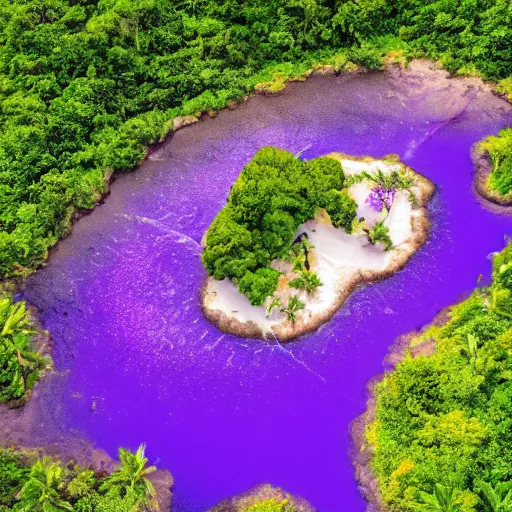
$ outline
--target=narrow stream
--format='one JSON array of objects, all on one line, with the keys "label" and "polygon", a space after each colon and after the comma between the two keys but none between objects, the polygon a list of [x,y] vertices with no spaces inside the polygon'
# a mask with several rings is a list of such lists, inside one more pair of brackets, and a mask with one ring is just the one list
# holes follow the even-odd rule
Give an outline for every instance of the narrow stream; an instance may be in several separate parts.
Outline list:
[{"label": "narrow stream", "polygon": [[[488,280],[490,268],[489,254],[504,247],[504,236],[512,231],[512,220],[483,208],[471,190],[472,168],[469,153],[472,143],[512,122],[512,108],[492,94],[461,80],[446,79],[442,73],[416,69],[402,75],[385,73],[312,78],[304,83],[293,83],[278,97],[254,97],[240,107],[179,131],[173,139],[156,150],[137,172],[118,178],[106,203],[76,224],[72,235],[57,246],[47,266],[29,279],[24,297],[40,308],[42,321],[55,339],[54,360],[59,374],[48,384],[54,390],[38,398],[60,429],[85,438],[114,455],[119,445],[133,448],[145,441],[152,461],[171,470],[175,478],[175,512],[203,512],[224,497],[242,492],[257,483],[270,482],[309,500],[320,512],[363,511],[366,505],[359,495],[349,455],[348,424],[364,410],[366,381],[382,371],[382,362],[393,339],[430,321],[439,310],[463,297],[475,286],[480,273]],[[334,151],[379,157],[392,152],[439,185],[431,206],[432,233],[429,241],[402,271],[385,281],[359,290],[327,325],[314,334],[286,345],[234,337],[218,331],[200,312],[200,291],[205,275],[200,259],[200,240],[212,219],[223,205],[231,185],[244,164],[263,145],[276,145],[311,158]],[[38,426],[49,439],[54,434],[48,426]]]}]

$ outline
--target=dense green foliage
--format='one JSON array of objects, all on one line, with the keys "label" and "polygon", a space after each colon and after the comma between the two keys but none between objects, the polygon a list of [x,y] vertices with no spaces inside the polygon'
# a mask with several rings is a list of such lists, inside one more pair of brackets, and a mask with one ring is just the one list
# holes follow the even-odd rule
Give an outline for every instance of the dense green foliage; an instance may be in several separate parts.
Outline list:
[{"label": "dense green foliage", "polygon": [[203,260],[208,273],[218,279],[230,278],[237,283],[241,292],[246,294],[253,305],[262,304],[276,289],[279,272],[268,267],[272,259],[286,257],[290,252],[296,231],[300,224],[313,218],[321,207],[328,212],[335,227],[343,227],[350,233],[356,214],[356,204],[344,188],[344,174],[339,161],[328,157],[317,158],[309,161],[303,161],[289,152],[271,147],[267,147],[259,150],[248,164],[244,167],[230,192],[226,206],[216,216],[207,232]]},{"label": "dense green foliage", "polygon": [[481,149],[487,151],[492,165],[492,171],[489,177],[488,183],[492,189],[498,191],[503,196],[507,196],[512,190],[512,128],[502,130],[497,136],[490,136],[483,140],[480,144]]},{"label": "dense green foliage", "polygon": [[379,221],[371,228],[366,230],[369,241],[374,245],[380,242],[383,242],[385,250],[390,250],[392,247],[392,241],[389,234],[389,228],[385,225],[383,221]]},{"label": "dense green foliage", "polygon": [[491,79],[505,79],[512,74],[512,7],[509,0],[362,0],[253,0],[241,3],[233,0],[0,0],[0,277],[24,273],[40,263],[49,248],[69,229],[72,212],[93,207],[106,190],[105,177],[112,172],[133,168],[144,158],[146,145],[161,139],[170,129],[173,116],[217,109],[253,90],[259,82],[271,83],[267,90],[278,90],[289,76],[299,75],[316,61],[325,61],[331,54],[338,69],[350,59],[371,69],[380,67],[382,54],[400,48],[412,56],[427,55],[441,60],[451,72],[477,71]]},{"label": "dense green foliage", "polygon": [[34,329],[24,301],[13,304],[10,297],[0,298],[0,402],[5,402],[23,397],[26,391],[30,389],[37,379],[40,372],[48,362],[32,349],[31,339],[34,333]]},{"label": "dense green foliage", "polygon": [[430,327],[424,334],[413,340],[413,344],[428,340],[435,340],[435,353],[430,356],[408,356],[376,386],[376,421],[369,426],[367,437],[374,448],[372,465],[378,479],[383,498],[390,510],[410,511],[414,510],[503,511],[511,510],[512,468],[512,244],[495,257],[493,265],[493,284],[489,287],[476,289],[469,299],[451,308],[449,320],[443,325]]},{"label": "dense green foliage", "polygon": [[22,461],[20,457],[16,452],[9,450],[0,450],[0,512],[3,512],[11,509],[15,502],[15,497],[17,493],[26,482],[28,478],[29,470]]},{"label": "dense green foliage", "polygon": [[46,457],[31,464],[28,462],[29,456],[23,456],[8,450],[0,450],[0,512],[10,510],[25,512],[55,512],[60,511],[93,512],[142,512],[155,505],[155,491],[147,476],[157,469],[147,465],[148,461],[144,454],[144,446],[140,446],[135,454],[120,448],[120,462],[115,472],[108,476],[95,474],[92,470],[82,469],[78,466],[64,467],[60,461]]}]

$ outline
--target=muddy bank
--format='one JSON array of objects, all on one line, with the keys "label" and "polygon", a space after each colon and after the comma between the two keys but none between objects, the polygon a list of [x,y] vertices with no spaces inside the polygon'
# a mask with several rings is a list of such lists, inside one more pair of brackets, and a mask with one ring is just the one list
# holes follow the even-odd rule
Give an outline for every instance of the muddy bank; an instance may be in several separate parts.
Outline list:
[{"label": "muddy bank", "polygon": [[[11,448],[31,454],[31,459],[47,455],[59,458],[64,464],[72,462],[84,467],[88,467],[101,474],[112,473],[118,461],[105,451],[96,447],[79,431],[65,429],[66,419],[62,404],[57,397],[61,395],[62,376],[49,369],[23,400],[0,405],[0,447]],[[149,477],[155,487],[160,512],[170,512],[172,501],[172,489],[174,482],[172,475],[168,470],[160,468]],[[35,344],[43,352],[51,346],[51,340],[45,331],[37,333]]]},{"label": "muddy bank", "polygon": [[[355,472],[355,476],[360,492],[368,503],[367,512],[386,512],[386,508],[382,502],[377,479],[371,470],[372,448],[366,438],[366,432],[368,427],[375,419],[376,405],[375,386],[383,379],[384,375],[380,374],[371,379],[366,385],[367,399],[365,412],[354,420],[349,427],[352,444],[350,450]],[[392,344],[384,361],[385,365],[392,367],[387,371],[391,372],[410,352],[412,357],[429,356],[435,352],[435,342],[431,337],[412,347],[410,345],[412,340],[423,334],[431,327],[444,325],[449,319],[450,306],[437,314],[433,321],[419,329],[398,337]]]}]

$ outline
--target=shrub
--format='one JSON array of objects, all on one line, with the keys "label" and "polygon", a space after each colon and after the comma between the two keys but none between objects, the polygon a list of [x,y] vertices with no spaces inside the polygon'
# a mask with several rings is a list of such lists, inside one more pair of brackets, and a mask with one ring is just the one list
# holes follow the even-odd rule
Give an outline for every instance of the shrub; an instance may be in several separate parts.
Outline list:
[{"label": "shrub", "polygon": [[[231,278],[236,282],[241,292],[248,296],[251,304],[259,305],[276,290],[279,273],[269,268],[270,262],[276,258],[285,258],[289,254],[296,231],[300,224],[313,218],[320,208],[325,208],[330,215],[333,224],[350,232],[356,215],[356,204],[344,188],[344,174],[339,161],[332,158],[324,157],[305,162],[286,151],[267,146],[259,150],[244,168],[233,185],[226,204],[213,221],[206,234],[206,246],[203,252],[203,262],[208,273],[217,279]],[[312,281],[308,285],[308,289],[319,285]]]}]

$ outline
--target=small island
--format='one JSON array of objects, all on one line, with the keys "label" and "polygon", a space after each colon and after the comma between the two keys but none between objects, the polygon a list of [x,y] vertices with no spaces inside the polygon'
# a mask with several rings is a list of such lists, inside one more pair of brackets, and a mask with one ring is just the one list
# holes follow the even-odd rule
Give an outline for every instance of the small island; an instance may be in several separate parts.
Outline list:
[{"label": "small island", "polygon": [[474,186],[477,193],[486,200],[499,206],[508,207],[512,205],[512,128],[502,130],[495,136],[488,136],[473,146],[471,153],[472,160],[475,168]]},{"label": "small island", "polygon": [[429,225],[426,205],[436,188],[430,181],[405,165],[394,154],[381,159],[351,157],[341,152],[305,161],[290,152],[266,146],[259,150],[242,171],[232,187],[226,204],[213,221],[203,239],[203,263],[209,275],[203,288],[202,305],[205,316],[221,330],[243,337],[270,338],[287,341],[314,330],[330,319],[357,286],[383,279],[402,267],[428,237]]}]

